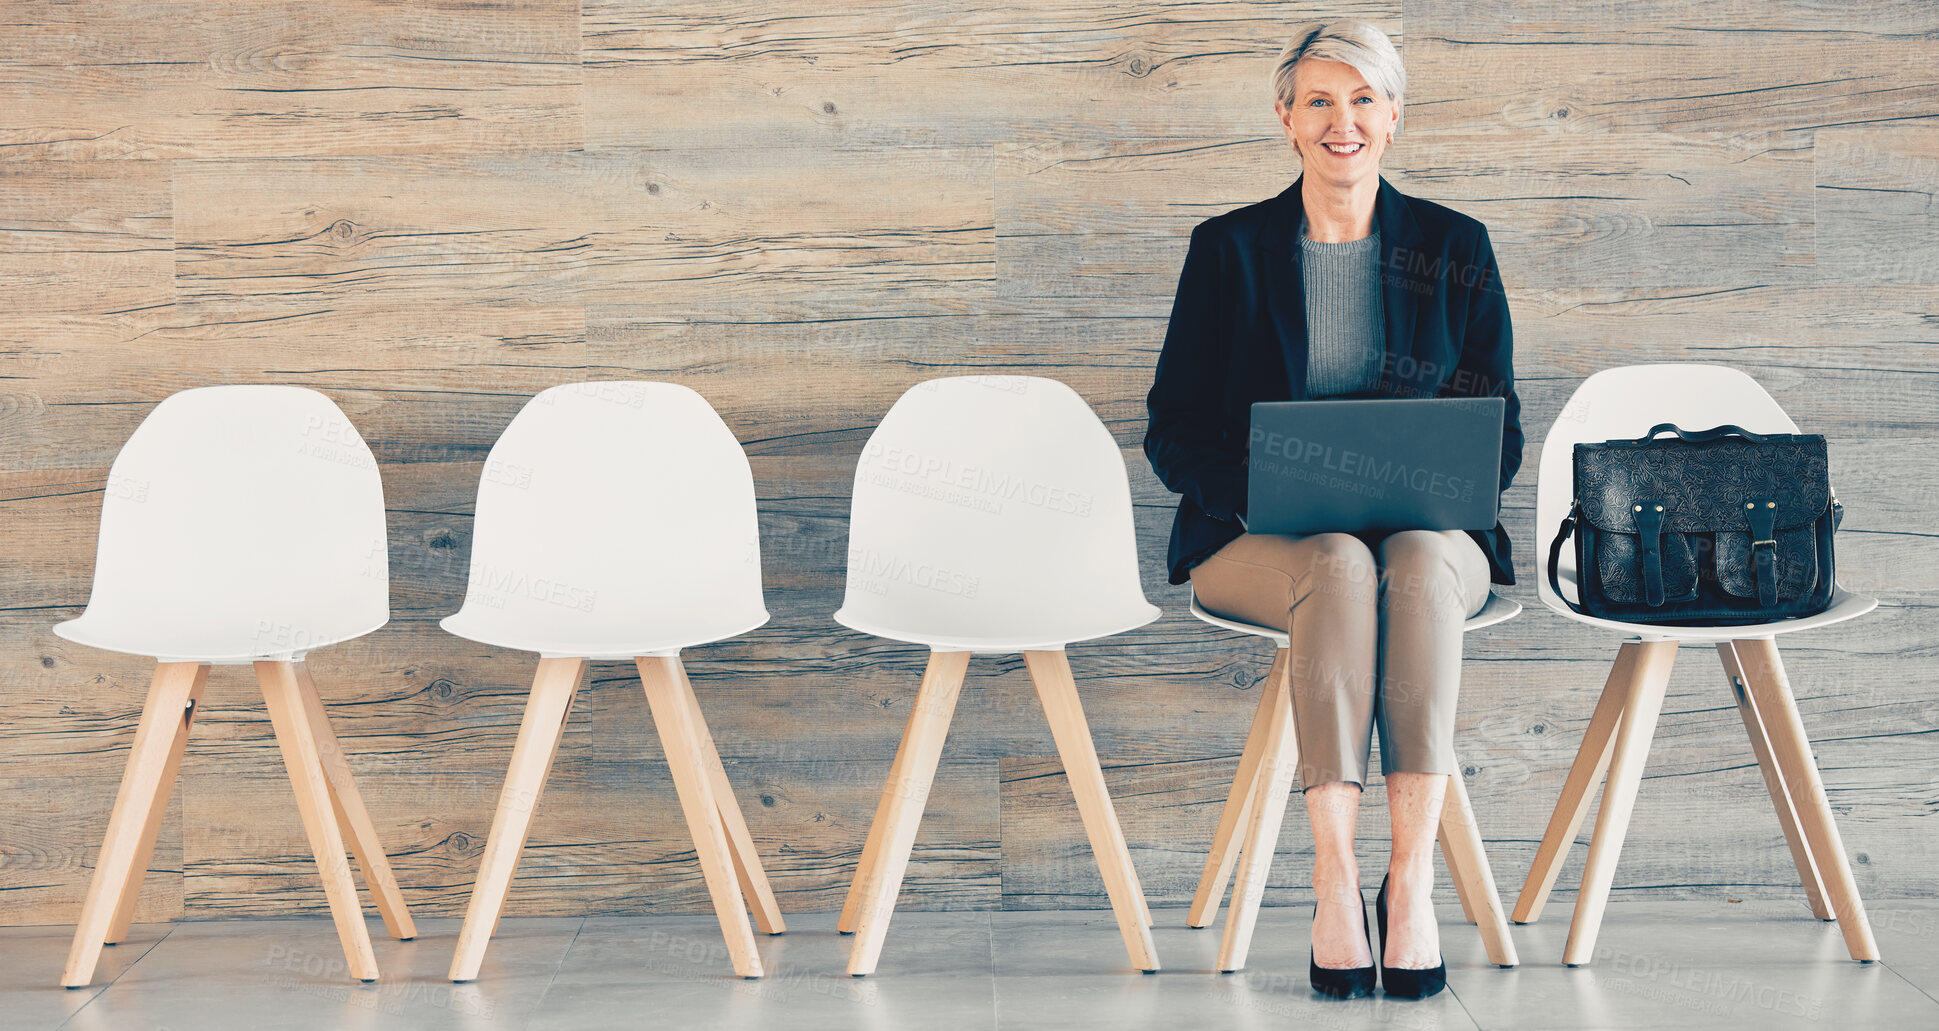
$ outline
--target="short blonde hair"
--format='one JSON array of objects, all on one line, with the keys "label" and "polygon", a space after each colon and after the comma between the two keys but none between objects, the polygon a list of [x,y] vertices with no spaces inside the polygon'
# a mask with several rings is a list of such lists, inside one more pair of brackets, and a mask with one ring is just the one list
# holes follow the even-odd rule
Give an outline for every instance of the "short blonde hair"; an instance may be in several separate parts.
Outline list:
[{"label": "short blonde hair", "polygon": [[[1310,23],[1297,29],[1273,66],[1270,81],[1274,96],[1281,105],[1290,108],[1295,100],[1296,65],[1307,58],[1345,63],[1360,72],[1370,86],[1393,104],[1400,106],[1405,91],[1406,75],[1401,59],[1389,36],[1377,26],[1363,20],[1351,19],[1322,23]],[[1404,123],[1404,109],[1394,132],[1398,136]]]}]

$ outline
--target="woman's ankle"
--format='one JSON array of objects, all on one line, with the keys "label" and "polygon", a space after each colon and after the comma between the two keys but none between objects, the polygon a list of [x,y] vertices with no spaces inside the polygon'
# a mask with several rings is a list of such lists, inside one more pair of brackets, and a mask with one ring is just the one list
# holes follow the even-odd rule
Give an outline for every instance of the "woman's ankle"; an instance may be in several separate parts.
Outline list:
[{"label": "woman's ankle", "polygon": [[1404,886],[1410,889],[1425,887],[1432,889],[1434,870],[1433,857],[1430,853],[1417,856],[1393,856],[1388,867],[1386,876],[1390,884],[1390,893],[1395,889],[1391,886]]},{"label": "woman's ankle", "polygon": [[1358,868],[1356,861],[1336,859],[1316,859],[1313,870],[1312,886],[1317,898],[1332,901],[1350,900],[1358,895],[1360,888]]}]

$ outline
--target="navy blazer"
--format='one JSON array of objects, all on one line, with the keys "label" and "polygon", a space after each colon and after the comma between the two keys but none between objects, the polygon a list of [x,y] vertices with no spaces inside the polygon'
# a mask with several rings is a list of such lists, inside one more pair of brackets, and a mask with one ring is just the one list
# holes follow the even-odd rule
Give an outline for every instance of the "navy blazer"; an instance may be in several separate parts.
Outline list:
[{"label": "navy blazer", "polygon": [[[1170,584],[1186,583],[1191,567],[1245,532],[1234,516],[1245,508],[1251,406],[1254,402],[1305,399],[1308,347],[1298,233],[1303,208],[1302,177],[1276,197],[1212,217],[1194,227],[1148,404],[1149,424],[1143,447],[1158,477],[1181,496],[1167,554]],[[1401,194],[1381,177],[1373,217],[1381,238],[1380,267],[1385,315],[1385,350],[1376,387],[1343,398],[1503,397],[1506,401],[1499,488],[1505,492],[1520,465],[1523,441],[1512,369],[1512,329],[1506,298],[1486,228],[1479,220],[1438,204]],[[1499,521],[1491,531],[1469,531],[1488,558],[1493,583],[1514,584],[1510,540]]]}]

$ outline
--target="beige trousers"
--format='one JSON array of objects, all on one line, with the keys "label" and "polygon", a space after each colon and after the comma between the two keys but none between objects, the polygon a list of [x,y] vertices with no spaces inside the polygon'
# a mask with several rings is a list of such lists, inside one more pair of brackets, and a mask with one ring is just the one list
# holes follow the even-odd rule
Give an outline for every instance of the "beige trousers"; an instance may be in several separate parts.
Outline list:
[{"label": "beige trousers", "polygon": [[1373,727],[1378,727],[1383,772],[1455,773],[1453,731],[1462,649],[1462,624],[1485,605],[1490,591],[1490,568],[1479,546],[1463,531],[1408,530],[1391,533],[1243,534],[1194,567],[1190,575],[1198,601],[1207,611],[1238,621],[1289,629],[1289,659],[1302,788],[1339,780],[1366,785]]}]

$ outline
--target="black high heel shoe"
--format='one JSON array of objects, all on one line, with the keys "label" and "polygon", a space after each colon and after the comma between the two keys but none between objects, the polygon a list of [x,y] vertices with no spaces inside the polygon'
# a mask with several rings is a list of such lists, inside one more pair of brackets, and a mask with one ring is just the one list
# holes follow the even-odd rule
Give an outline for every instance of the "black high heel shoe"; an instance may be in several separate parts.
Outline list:
[{"label": "black high heel shoe", "polygon": [[1395,968],[1384,965],[1384,949],[1387,938],[1387,921],[1386,892],[1388,877],[1383,875],[1383,881],[1376,898],[1376,912],[1380,935],[1380,952],[1375,954],[1385,995],[1414,999],[1420,999],[1439,993],[1445,986],[1445,966],[1444,959],[1431,968]]},{"label": "black high heel shoe", "polygon": [[[1371,996],[1376,983],[1375,965],[1366,966],[1345,968],[1320,968],[1309,951],[1309,978],[1313,988],[1322,994],[1341,999],[1350,999]],[[1366,920],[1364,894],[1360,895],[1363,930],[1367,933],[1370,953],[1372,949],[1372,931]],[[1318,905],[1316,901],[1315,916],[1317,921]],[[1376,964],[1379,957],[1375,954]]]}]

